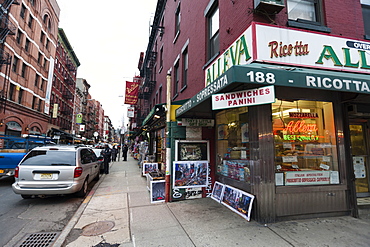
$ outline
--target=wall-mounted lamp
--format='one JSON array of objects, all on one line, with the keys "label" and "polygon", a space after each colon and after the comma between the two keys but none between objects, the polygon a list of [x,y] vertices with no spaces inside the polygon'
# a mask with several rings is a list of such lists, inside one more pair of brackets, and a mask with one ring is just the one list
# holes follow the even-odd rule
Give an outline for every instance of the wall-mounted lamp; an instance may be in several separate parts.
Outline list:
[{"label": "wall-mounted lamp", "polygon": [[161,117],[158,115],[154,115],[154,119],[155,118],[159,119]]}]

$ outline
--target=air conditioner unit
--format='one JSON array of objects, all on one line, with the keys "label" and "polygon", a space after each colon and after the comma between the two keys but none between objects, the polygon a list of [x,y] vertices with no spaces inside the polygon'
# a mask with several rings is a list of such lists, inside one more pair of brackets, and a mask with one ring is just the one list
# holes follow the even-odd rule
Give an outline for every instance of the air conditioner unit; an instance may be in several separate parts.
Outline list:
[{"label": "air conditioner unit", "polygon": [[274,14],[278,13],[285,7],[284,0],[254,0],[254,8],[257,10],[265,11],[269,14]]}]

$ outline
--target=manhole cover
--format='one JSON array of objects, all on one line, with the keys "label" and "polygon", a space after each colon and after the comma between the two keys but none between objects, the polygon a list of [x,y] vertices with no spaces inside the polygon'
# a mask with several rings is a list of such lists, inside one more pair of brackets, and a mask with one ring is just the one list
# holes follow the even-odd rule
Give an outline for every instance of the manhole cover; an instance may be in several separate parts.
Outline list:
[{"label": "manhole cover", "polygon": [[82,228],[82,232],[81,235],[86,236],[96,236],[102,234],[111,230],[115,225],[115,223],[111,221],[100,221],[98,222],[92,223],[87,225]]},{"label": "manhole cover", "polygon": [[18,247],[25,247],[44,246],[42,247],[52,246],[53,243],[56,239],[59,236],[60,232],[41,232],[37,233],[27,234],[22,240]]}]

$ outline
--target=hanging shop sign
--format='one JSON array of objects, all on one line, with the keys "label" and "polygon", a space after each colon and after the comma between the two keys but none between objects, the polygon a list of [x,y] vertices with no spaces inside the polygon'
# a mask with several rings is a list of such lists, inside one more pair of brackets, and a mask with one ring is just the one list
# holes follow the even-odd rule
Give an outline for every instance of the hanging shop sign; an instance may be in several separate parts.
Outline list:
[{"label": "hanging shop sign", "polygon": [[134,117],[134,109],[135,111],[134,107],[127,107],[127,117],[132,118]]},{"label": "hanging shop sign", "polygon": [[250,64],[253,62],[259,62],[311,68],[316,68],[341,71],[370,74],[370,42],[366,41],[349,39],[345,38],[284,28],[263,24],[252,23],[241,35],[212,63],[205,69],[205,86],[210,84],[233,66]]},{"label": "hanging shop sign", "polygon": [[246,106],[258,105],[271,103],[275,102],[275,97],[274,86],[266,86],[268,87],[263,87],[255,89],[240,91],[233,92],[221,94],[216,94],[212,95],[212,109],[214,110],[232,108]]}]

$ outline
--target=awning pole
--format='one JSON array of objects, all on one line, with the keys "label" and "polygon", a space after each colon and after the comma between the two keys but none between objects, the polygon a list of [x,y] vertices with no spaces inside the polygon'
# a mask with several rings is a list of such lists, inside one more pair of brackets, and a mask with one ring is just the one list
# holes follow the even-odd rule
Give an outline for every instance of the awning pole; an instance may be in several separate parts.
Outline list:
[{"label": "awning pole", "polygon": [[165,201],[168,202],[170,201],[170,185],[171,165],[171,70],[169,70],[167,74],[167,80],[166,91],[167,95],[166,100],[167,105],[166,120],[167,125],[166,136],[166,165],[165,186]]}]

